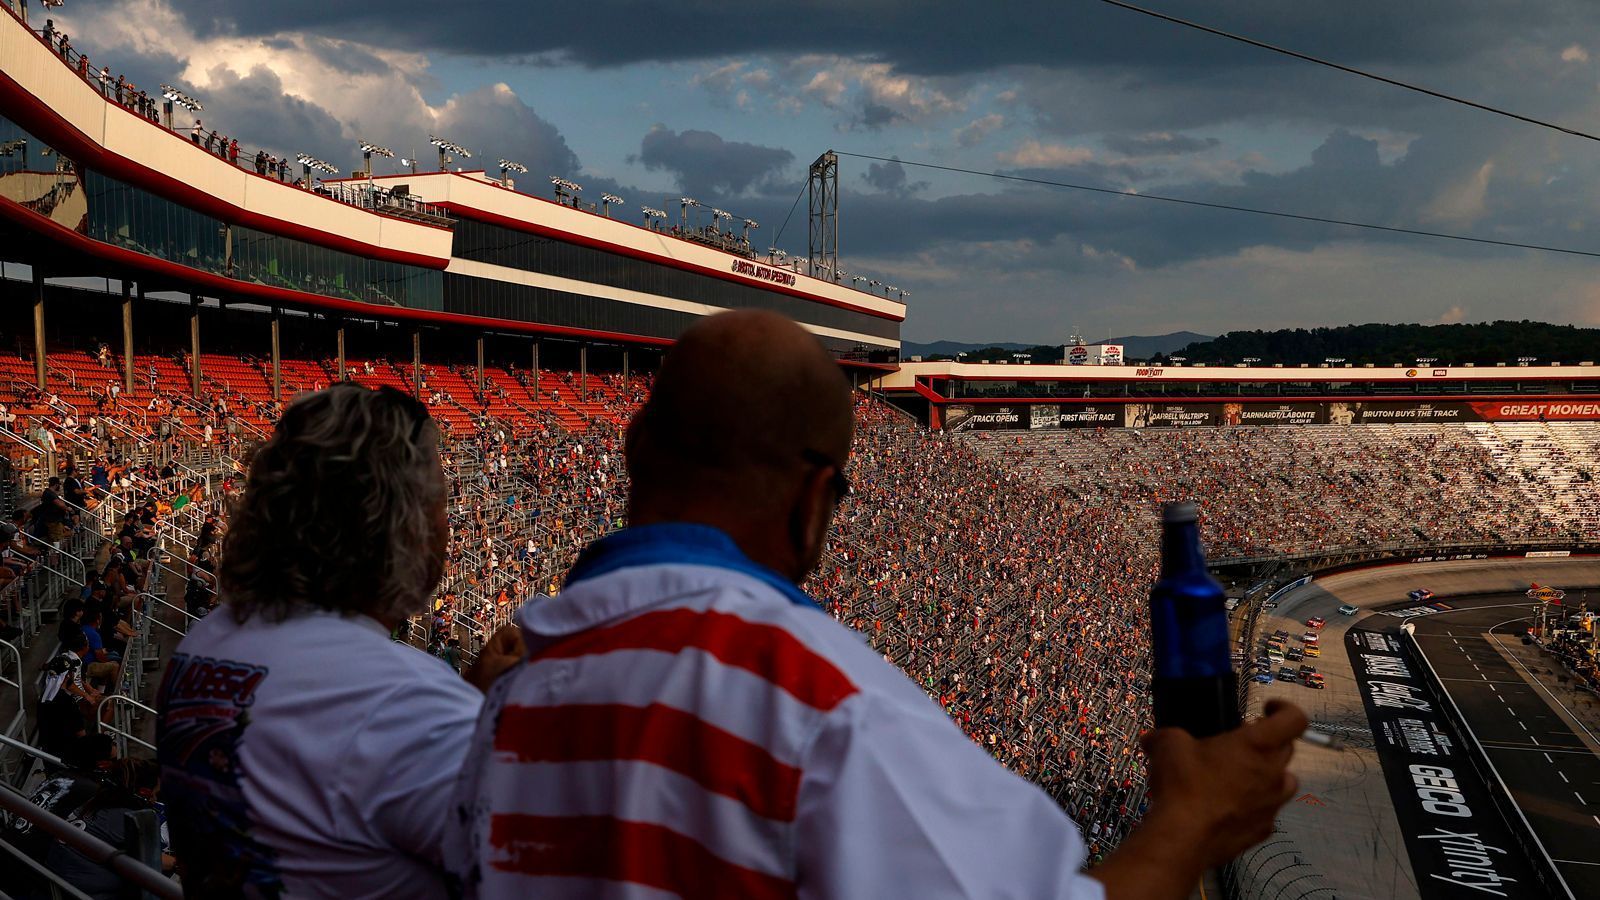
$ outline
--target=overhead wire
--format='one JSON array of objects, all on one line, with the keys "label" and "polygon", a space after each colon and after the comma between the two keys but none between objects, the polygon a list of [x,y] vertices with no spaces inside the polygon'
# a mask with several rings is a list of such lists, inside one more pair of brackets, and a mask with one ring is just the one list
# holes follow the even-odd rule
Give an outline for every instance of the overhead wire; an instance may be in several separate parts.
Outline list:
[{"label": "overhead wire", "polygon": [[1573,136],[1600,141],[1600,136],[1573,128],[1396,79],[1318,57],[1133,4],[1122,0],[1100,0],[1102,3],[1230,40],[1350,74],[1526,123],[1555,130]]},{"label": "overhead wire", "polygon": [[1503,247],[1588,257],[1600,258],[1600,252],[1401,227],[1223,203],[1190,199],[1009,174],[836,150],[837,155],[940,171],[1136,199],[1345,227]]}]

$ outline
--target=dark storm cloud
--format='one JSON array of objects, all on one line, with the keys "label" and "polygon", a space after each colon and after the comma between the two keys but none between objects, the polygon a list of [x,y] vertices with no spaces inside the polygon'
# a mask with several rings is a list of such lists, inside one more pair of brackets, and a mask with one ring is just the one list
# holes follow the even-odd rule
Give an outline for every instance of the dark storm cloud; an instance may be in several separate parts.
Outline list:
[{"label": "dark storm cloud", "polygon": [[1109,149],[1128,156],[1178,155],[1194,153],[1220,146],[1220,141],[1213,137],[1199,138],[1187,135],[1159,132],[1133,135],[1108,135],[1102,141]]},{"label": "dark storm cloud", "polygon": [[930,183],[926,181],[911,181],[904,166],[898,160],[886,163],[870,162],[861,176],[862,180],[880,192],[902,196],[926,189]]},{"label": "dark storm cloud", "polygon": [[767,182],[772,176],[794,160],[794,155],[788,150],[735,141],[728,141],[710,131],[687,129],[679,133],[658,124],[643,137],[639,153],[629,158],[652,171],[665,171],[674,174],[680,188],[699,199],[714,196],[740,195]]},{"label": "dark storm cloud", "polygon": [[[219,4],[213,0],[172,0],[204,34],[266,35],[299,29],[417,49],[487,56],[558,53],[585,65],[604,66],[654,60],[699,59],[753,53],[794,54],[810,52],[874,57],[919,74],[974,72],[1010,65],[1129,67],[1176,70],[1267,64],[1269,56],[1098,3],[1019,0],[976,7],[963,0],[819,0],[800,6],[775,0],[752,0],[734,9],[716,0],[640,3],[635,0],[596,0],[517,7],[485,0],[445,3],[398,0],[379,5],[285,0],[274,3]],[[1547,33],[1555,41],[1593,24],[1600,12],[1584,0],[1518,4],[1494,0],[1456,0],[1448,5],[1367,0],[1321,5],[1248,0],[1219,4],[1195,0],[1164,0],[1162,11],[1358,63],[1377,60],[1436,61],[1462,59],[1503,40],[1506,31]]]}]

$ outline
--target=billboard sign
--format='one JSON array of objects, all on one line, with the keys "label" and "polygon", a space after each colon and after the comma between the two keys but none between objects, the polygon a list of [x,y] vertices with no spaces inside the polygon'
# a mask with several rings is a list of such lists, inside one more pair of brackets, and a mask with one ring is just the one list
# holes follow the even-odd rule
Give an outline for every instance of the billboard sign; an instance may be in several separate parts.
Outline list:
[{"label": "billboard sign", "polygon": [[1076,345],[1068,348],[1066,354],[1066,360],[1068,364],[1075,365],[1084,365],[1088,363],[1089,359],[1089,350],[1086,346],[1080,345]]},{"label": "billboard sign", "polygon": [[1100,405],[1063,405],[1059,407],[1059,423],[1062,428],[1077,427],[1122,427],[1124,420],[1123,406],[1119,404],[1102,404]]},{"label": "billboard sign", "polygon": [[1029,422],[1030,429],[1055,428],[1060,427],[1061,417],[1061,407],[1057,405],[1039,404],[1031,407]]}]

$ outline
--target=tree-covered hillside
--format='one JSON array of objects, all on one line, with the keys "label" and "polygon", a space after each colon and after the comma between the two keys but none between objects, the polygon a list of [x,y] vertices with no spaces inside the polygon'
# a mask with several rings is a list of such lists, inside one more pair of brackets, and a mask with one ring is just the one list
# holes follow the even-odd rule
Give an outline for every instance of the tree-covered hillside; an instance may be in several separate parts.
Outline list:
[{"label": "tree-covered hillside", "polygon": [[1253,357],[1265,364],[1319,363],[1331,358],[1350,364],[1413,365],[1420,359],[1434,360],[1440,365],[1515,363],[1522,357],[1533,357],[1538,363],[1600,361],[1600,329],[1526,321],[1499,321],[1491,323],[1436,325],[1400,324],[1375,324],[1266,331],[1234,331],[1211,340],[1191,344],[1174,355],[1191,363],[1237,363]]}]

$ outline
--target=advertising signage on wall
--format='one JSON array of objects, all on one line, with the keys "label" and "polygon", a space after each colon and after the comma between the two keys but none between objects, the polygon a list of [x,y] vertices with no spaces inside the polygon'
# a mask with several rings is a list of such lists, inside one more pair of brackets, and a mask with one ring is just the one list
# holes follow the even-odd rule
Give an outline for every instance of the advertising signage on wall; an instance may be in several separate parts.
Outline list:
[{"label": "advertising signage on wall", "polygon": [[1030,426],[1024,417],[1030,414],[1029,406],[991,406],[953,405],[946,408],[945,428],[952,431],[969,430],[1002,430],[1023,429]]},{"label": "advertising signage on wall", "polygon": [[1056,405],[1041,404],[1032,406],[1029,420],[1031,429],[1054,428],[1060,427],[1061,421],[1061,407]]},{"label": "advertising signage on wall", "polygon": [[1332,401],[1325,403],[1142,403],[993,405],[953,404],[945,407],[945,426],[953,430],[990,430],[1101,427],[1160,428],[1220,426],[1335,425],[1411,423],[1450,423],[1516,421],[1600,420],[1600,401],[1547,402],[1543,401],[1440,401],[1436,402],[1396,401],[1349,402]]},{"label": "advertising signage on wall", "polygon": [[1124,410],[1121,404],[1106,404],[1102,405],[1064,405],[1060,407],[1060,426],[1064,428],[1071,427],[1119,427],[1123,424]]}]

